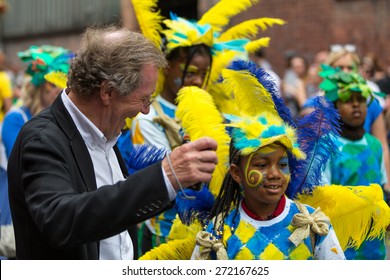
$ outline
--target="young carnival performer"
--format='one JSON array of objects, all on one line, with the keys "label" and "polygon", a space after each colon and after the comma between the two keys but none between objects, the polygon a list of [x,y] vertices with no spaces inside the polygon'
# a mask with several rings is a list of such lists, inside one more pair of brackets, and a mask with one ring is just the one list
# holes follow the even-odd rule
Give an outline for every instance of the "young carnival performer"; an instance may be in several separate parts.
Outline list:
[{"label": "young carnival performer", "polygon": [[[329,163],[325,173],[325,178],[327,183],[347,186],[367,186],[371,184],[378,184],[378,196],[377,200],[383,202],[383,194],[379,185],[383,188],[387,181],[382,151],[382,145],[378,139],[365,131],[364,127],[367,111],[367,100],[373,100],[373,93],[363,77],[358,74],[353,72],[349,73],[343,71],[339,68],[333,68],[326,65],[322,65],[322,71],[320,75],[324,80],[319,86],[325,93],[326,98],[333,102],[339,113],[342,122],[340,136],[337,137],[337,146],[340,156],[336,157]],[[384,236],[384,232],[378,236],[380,237],[372,238],[365,237],[361,245],[350,248],[345,251],[347,259],[386,259],[386,250]],[[364,208],[365,213],[357,213],[355,214],[366,215],[370,213],[368,207]],[[343,191],[337,191],[337,195]],[[370,218],[366,221],[370,223]],[[382,220],[386,224],[386,219]]]},{"label": "young carnival performer", "polygon": [[[170,19],[164,19],[157,10],[157,1],[150,1],[132,0],[133,7],[143,34],[150,39],[164,51],[168,62],[168,68],[160,71],[158,85],[155,93],[156,101],[151,104],[150,111],[147,115],[140,114],[132,120],[131,130],[132,134],[132,141],[136,149],[141,145],[148,144],[170,151],[183,143],[181,125],[175,115],[177,108],[177,93],[183,86],[195,86],[199,88],[206,88],[209,83],[214,84],[219,77],[220,71],[233,56],[246,54],[250,50],[268,45],[269,38],[262,38],[258,40],[251,41],[259,28],[265,29],[274,24],[283,24],[283,20],[270,18],[252,20],[253,22],[243,27],[235,26],[225,32],[220,32],[229,22],[231,17],[249,8],[258,1],[239,0],[234,2],[221,1],[214,6],[198,21],[191,21],[172,14]],[[143,253],[160,244],[165,243],[172,226],[172,222],[177,213],[174,207],[147,221],[142,226],[143,235],[141,248]],[[214,91],[216,97],[221,107],[226,98],[222,92]]]}]

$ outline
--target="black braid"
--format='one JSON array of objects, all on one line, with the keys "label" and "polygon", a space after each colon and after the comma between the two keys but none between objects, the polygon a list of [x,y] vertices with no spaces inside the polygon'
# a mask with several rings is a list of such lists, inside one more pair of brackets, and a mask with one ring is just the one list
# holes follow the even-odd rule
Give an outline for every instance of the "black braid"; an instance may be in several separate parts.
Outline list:
[{"label": "black braid", "polygon": [[[238,207],[241,200],[241,190],[239,184],[234,180],[229,171],[225,176],[220,191],[212,208],[210,212],[209,219],[210,220],[215,217],[222,213],[222,227],[224,223],[224,220],[228,214],[231,208],[234,207],[236,210],[235,217],[238,212]],[[239,152],[236,148],[235,149],[231,141],[229,154],[231,159],[229,161],[231,165],[233,163],[238,164],[240,158],[238,152]]]}]

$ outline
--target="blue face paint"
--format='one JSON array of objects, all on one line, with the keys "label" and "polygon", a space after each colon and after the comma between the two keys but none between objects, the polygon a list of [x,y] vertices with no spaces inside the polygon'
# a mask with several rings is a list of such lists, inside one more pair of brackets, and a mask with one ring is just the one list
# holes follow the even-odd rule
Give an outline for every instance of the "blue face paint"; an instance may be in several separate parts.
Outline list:
[{"label": "blue face paint", "polygon": [[287,156],[280,159],[279,164],[279,170],[285,175],[289,175],[290,173],[289,165],[288,161],[288,157]]},{"label": "blue face paint", "polygon": [[181,78],[175,78],[173,81],[177,87],[181,87],[182,85],[182,83]]}]

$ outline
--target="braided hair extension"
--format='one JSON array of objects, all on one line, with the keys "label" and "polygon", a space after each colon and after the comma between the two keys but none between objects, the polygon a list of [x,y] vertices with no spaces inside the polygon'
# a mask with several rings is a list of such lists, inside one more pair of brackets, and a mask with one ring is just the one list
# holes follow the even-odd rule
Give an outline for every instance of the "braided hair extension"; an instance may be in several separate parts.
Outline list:
[{"label": "braided hair extension", "polygon": [[[209,221],[221,214],[221,224],[219,228],[222,229],[224,224],[224,220],[228,214],[230,210],[234,207],[235,209],[234,220],[238,212],[239,204],[242,198],[240,185],[234,180],[229,171],[225,176],[220,191],[212,208],[209,217]],[[238,164],[240,159],[239,150],[235,148],[233,144],[233,140],[231,140],[229,154],[229,164]],[[213,231],[217,231],[218,229],[214,229],[216,225],[214,225]]]}]

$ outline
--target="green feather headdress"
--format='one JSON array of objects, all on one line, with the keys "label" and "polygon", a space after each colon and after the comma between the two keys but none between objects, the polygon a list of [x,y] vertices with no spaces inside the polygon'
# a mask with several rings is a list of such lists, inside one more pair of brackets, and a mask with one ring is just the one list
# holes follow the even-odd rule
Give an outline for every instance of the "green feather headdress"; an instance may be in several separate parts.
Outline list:
[{"label": "green feather headdress", "polygon": [[[334,68],[325,64],[321,65],[322,71],[318,74],[324,79],[319,86],[325,93],[326,98],[333,102],[337,100],[346,101],[350,98],[353,92],[359,92],[364,98],[369,99],[372,97],[373,92],[371,88],[367,85],[366,80],[362,76],[355,72],[348,73],[343,71],[339,68]],[[376,93],[380,95],[382,93]]]},{"label": "green feather headdress", "polygon": [[31,82],[38,87],[43,84],[45,80],[50,82],[61,88],[66,88],[66,76],[69,70],[70,62],[74,55],[71,51],[61,47],[46,45],[41,46],[30,46],[30,48],[24,51],[18,53],[18,57],[24,62],[29,63],[26,71],[32,78]]}]

